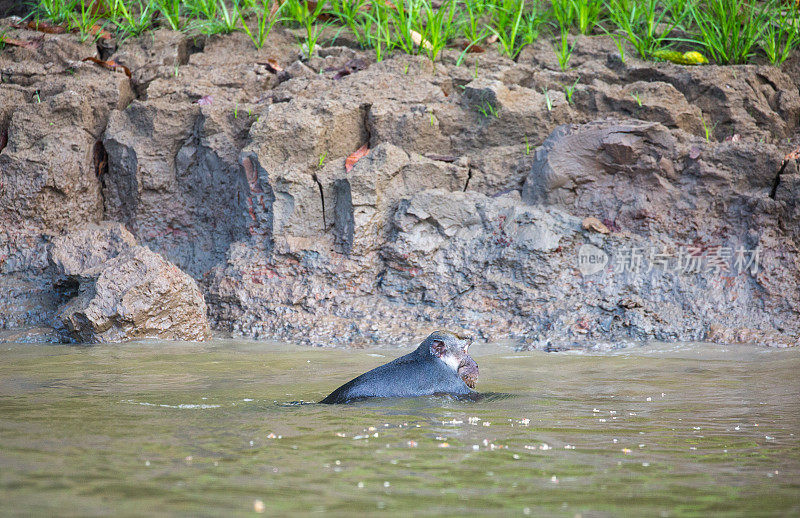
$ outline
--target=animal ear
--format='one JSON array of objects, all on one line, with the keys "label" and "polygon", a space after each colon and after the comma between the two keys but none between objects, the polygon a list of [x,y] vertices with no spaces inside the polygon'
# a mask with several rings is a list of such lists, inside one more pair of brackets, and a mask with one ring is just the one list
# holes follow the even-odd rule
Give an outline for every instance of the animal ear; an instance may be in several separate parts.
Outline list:
[{"label": "animal ear", "polygon": [[434,356],[438,357],[442,357],[446,351],[446,347],[443,341],[438,339],[433,341],[430,347],[431,352]]}]

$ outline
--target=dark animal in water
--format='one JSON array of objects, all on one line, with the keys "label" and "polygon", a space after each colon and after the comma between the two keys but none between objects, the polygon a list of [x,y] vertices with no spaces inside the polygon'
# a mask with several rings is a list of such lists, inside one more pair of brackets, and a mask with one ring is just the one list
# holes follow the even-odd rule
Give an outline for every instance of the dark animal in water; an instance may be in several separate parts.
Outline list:
[{"label": "dark animal in water", "polygon": [[346,403],[354,400],[375,397],[410,397],[440,394],[466,395],[475,394],[473,390],[478,376],[478,365],[467,353],[472,340],[461,338],[454,334],[446,331],[437,331],[428,336],[415,351],[363,374],[343,385],[320,402],[328,404]]}]

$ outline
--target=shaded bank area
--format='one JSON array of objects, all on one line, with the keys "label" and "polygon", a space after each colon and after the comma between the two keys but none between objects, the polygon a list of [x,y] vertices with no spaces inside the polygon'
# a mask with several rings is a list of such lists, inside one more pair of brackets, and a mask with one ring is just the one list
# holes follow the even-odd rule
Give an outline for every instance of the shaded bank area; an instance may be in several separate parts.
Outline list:
[{"label": "shaded bank area", "polygon": [[[158,254],[166,264],[154,268],[179,268],[194,279],[175,283],[203,293],[212,329],[255,338],[276,338],[320,345],[407,341],[434,328],[464,329],[488,340],[511,339],[524,348],[612,347],[630,340],[709,340],[789,346],[798,344],[800,289],[800,174],[796,160],[785,156],[798,145],[800,58],[796,55],[782,65],[690,66],[640,61],[630,52],[623,61],[611,38],[577,36],[568,71],[563,71],[549,41],[540,40],[522,50],[515,62],[491,49],[479,55],[444,49],[435,65],[421,56],[396,55],[380,62],[345,37],[301,60],[293,31],[278,26],[258,51],[243,33],[197,38],[163,29],[111,47],[80,42],[76,36],[15,29],[15,37],[36,43],[5,48],[0,55],[0,325],[7,339],[76,338],[63,311],[100,282],[68,272],[51,257],[54,240],[101,222],[122,224],[138,246]],[[103,313],[103,318],[72,319],[73,327],[103,334],[103,322],[139,321]],[[366,144],[370,151],[348,171],[344,159]],[[54,327],[55,332],[17,333],[27,326]],[[112,60],[114,71],[86,59]]]}]

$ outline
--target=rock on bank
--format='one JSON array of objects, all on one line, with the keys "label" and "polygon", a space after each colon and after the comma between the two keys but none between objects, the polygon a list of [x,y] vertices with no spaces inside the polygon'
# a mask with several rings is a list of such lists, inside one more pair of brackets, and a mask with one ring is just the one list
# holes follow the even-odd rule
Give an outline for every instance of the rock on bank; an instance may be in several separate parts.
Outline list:
[{"label": "rock on bank", "polygon": [[206,315],[206,306],[201,292],[193,279],[156,253],[136,244],[133,236],[118,223],[104,223],[100,225],[90,224],[55,239],[51,251],[52,261],[61,279],[58,283],[63,291],[75,293],[55,313],[66,339],[83,343],[119,342],[137,339],[153,338],[175,340],[203,341],[211,337]]}]

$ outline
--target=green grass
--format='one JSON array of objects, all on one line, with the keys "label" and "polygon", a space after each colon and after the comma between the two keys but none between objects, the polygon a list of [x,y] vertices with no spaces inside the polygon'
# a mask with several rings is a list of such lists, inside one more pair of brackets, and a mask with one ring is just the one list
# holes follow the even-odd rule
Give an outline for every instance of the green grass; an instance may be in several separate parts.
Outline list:
[{"label": "green grass", "polygon": [[520,28],[525,5],[525,0],[502,0],[502,2],[497,4],[492,7],[491,25],[488,28],[494,35],[497,40],[501,52],[513,58],[518,55],[522,47],[520,44],[522,34]]},{"label": "green grass", "polygon": [[770,17],[762,34],[759,45],[769,61],[776,66],[782,64],[800,44],[800,11],[796,9],[778,9],[770,11]]},{"label": "green grass", "polygon": [[604,14],[606,7],[604,0],[552,0],[552,7],[553,16],[562,30],[574,27],[582,34],[587,34],[591,33],[601,20]]},{"label": "green grass", "polygon": [[572,101],[574,93],[580,80],[580,76],[570,85],[563,85],[565,93],[565,97],[568,103],[572,105]]},{"label": "green grass", "polygon": [[550,97],[549,91],[550,90],[546,87],[542,89],[542,92],[545,98],[546,105],[548,112],[552,111],[552,101]]},{"label": "green grass", "polygon": [[68,24],[77,6],[77,0],[40,0],[38,4],[38,15],[57,24]]},{"label": "green grass", "polygon": [[624,37],[637,52],[642,59],[648,59],[654,51],[668,46],[677,41],[670,36],[675,29],[680,29],[689,12],[686,6],[692,3],[681,0],[610,0],[606,5],[608,10],[610,21],[615,28],[615,33]]},{"label": "green grass", "polygon": [[182,0],[152,0],[152,4],[154,4],[156,9],[167,23],[170,28],[177,31],[183,27],[181,15],[181,8]]},{"label": "green grass", "polygon": [[754,54],[754,50],[766,27],[770,17],[769,9],[771,1],[759,5],[754,1],[724,0],[709,0],[691,5],[692,17],[698,29],[699,41],[716,62],[727,64],[746,63]]},{"label": "green grass", "polygon": [[284,11],[287,15],[289,21],[298,24],[303,30],[305,37],[301,44],[302,54],[308,58],[315,55],[319,41],[323,31],[327,27],[327,22],[320,22],[320,18],[325,9],[325,4],[321,1],[315,5],[307,3],[303,0],[286,0],[282,6]]},{"label": "green grass", "polygon": [[[434,7],[433,0],[331,0],[316,2],[304,0],[212,0],[105,0],[106,11],[101,13],[87,7],[89,0],[40,0],[34,17],[49,20],[77,33],[82,40],[98,37],[98,27],[123,40],[162,27],[189,33],[221,34],[239,31],[246,33],[256,48],[262,49],[276,24],[300,31],[298,42],[305,57],[313,56],[318,47],[343,36],[374,52],[378,61],[396,52],[426,55],[432,62],[438,60],[443,50],[458,43],[462,48],[495,44],[499,52],[517,60],[523,48],[544,36],[554,46],[562,70],[567,69],[573,48],[567,39],[579,34],[607,34],[615,40],[622,62],[631,48],[643,60],[653,60],[653,52],[673,48],[702,51],[718,64],[765,62],[780,65],[800,48],[800,16],[793,4],[777,0],[553,0],[445,0]],[[459,66],[468,50],[463,50],[457,61]]]},{"label": "green grass", "polygon": [[560,43],[555,46],[555,49],[561,71],[565,71],[569,68],[569,63],[575,44],[570,45],[568,41],[568,33],[563,28],[560,37]]},{"label": "green grass", "polygon": [[272,3],[268,0],[257,0],[257,4],[254,16],[255,22],[255,30],[251,29],[246,22],[242,21],[242,28],[251,40],[257,49],[261,49],[265,43],[267,38],[275,24],[279,21],[280,12],[286,4],[285,2],[273,10]]},{"label": "green grass", "polygon": [[[230,2],[230,6],[223,0],[187,0],[186,3],[190,18],[194,20],[192,23],[192,27],[205,34],[228,34],[237,30],[241,19],[240,5],[238,1]],[[242,28],[246,28],[246,24],[242,23]]]},{"label": "green grass", "polygon": [[490,101],[486,100],[480,104],[476,106],[477,109],[485,119],[491,118],[495,118],[499,116],[499,112],[498,108],[493,105]]}]

